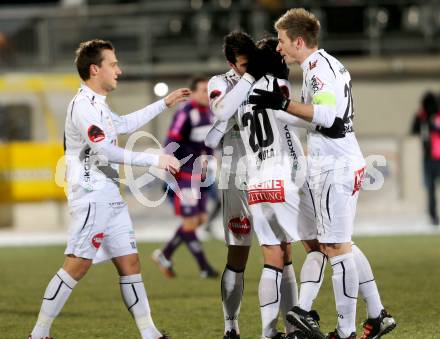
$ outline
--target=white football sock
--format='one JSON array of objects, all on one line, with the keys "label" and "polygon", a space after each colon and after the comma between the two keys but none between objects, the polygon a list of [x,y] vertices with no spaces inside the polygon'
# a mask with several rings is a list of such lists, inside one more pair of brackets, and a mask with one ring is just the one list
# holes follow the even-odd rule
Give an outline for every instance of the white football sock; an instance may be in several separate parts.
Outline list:
[{"label": "white football sock", "polygon": [[307,311],[311,310],[312,305],[318,294],[323,281],[325,269],[327,258],[325,254],[321,252],[317,251],[312,251],[307,254],[300,273],[300,289],[299,300],[298,304],[300,308]]},{"label": "white football sock", "polygon": [[77,283],[62,267],[50,281],[45,291],[37,322],[31,333],[33,339],[37,339],[50,337],[50,330],[53,320],[60,312]]},{"label": "white football sock", "polygon": [[342,338],[348,337],[352,332],[356,332],[356,305],[359,286],[359,280],[354,259],[353,254],[351,252],[330,258],[330,262],[333,269],[333,275],[332,277],[335,300],[338,317],[337,331]]},{"label": "white football sock", "polygon": [[368,318],[377,318],[380,314],[381,310],[384,308],[381,302],[380,296],[371,267],[368,260],[361,250],[353,243],[352,250],[359,277],[359,293],[365,301],[366,305]]},{"label": "white football sock", "polygon": [[298,302],[298,295],[297,284],[294,269],[292,263],[293,262],[285,263],[282,275],[282,278],[280,287],[281,297],[280,304],[280,308],[282,312],[283,320],[284,321],[286,334],[293,332],[297,328],[291,324],[287,321],[286,316],[287,312],[291,310]]},{"label": "white football sock", "polygon": [[259,298],[262,326],[262,337],[274,337],[277,333],[277,322],[280,305],[280,288],[282,277],[282,270],[269,265],[264,265],[259,284]]},{"label": "white football sock", "polygon": [[236,271],[227,265],[223,273],[221,280],[221,294],[222,298],[223,310],[225,322],[225,333],[231,329],[235,329],[238,334],[239,332],[238,320],[239,316],[241,303],[244,287],[244,271]]},{"label": "white football sock", "polygon": [[141,274],[135,274],[127,276],[120,276],[120,289],[124,302],[134,319],[143,339],[156,339],[162,335],[155,326],[152,319],[148,300],[145,288],[143,283]]}]

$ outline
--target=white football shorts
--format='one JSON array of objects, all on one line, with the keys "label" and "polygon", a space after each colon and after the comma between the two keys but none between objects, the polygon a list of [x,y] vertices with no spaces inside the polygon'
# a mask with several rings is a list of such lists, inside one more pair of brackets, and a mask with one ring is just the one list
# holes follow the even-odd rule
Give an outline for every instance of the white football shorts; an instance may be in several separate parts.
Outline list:
[{"label": "white football shorts", "polygon": [[353,227],[359,193],[363,180],[365,171],[364,167],[357,170],[348,167],[340,169],[327,171],[310,177],[310,183],[316,208],[317,237],[320,243],[346,243],[351,242],[353,231]]},{"label": "white football shorts", "polygon": [[260,245],[277,245],[283,242],[292,242],[302,240],[309,240],[316,239],[317,232],[315,222],[315,212],[313,198],[307,184],[303,187],[299,188],[290,182],[286,186],[284,180],[271,180],[250,185],[248,191],[248,202],[253,220],[254,231],[259,241]]},{"label": "white football shorts", "polygon": [[69,228],[69,233],[65,255],[73,254],[77,257],[88,259],[92,259],[95,264],[116,257],[137,253],[137,246],[133,226],[129,215],[127,206],[125,202],[105,203],[89,203],[76,205],[70,207],[71,221]]},{"label": "white football shorts", "polygon": [[234,185],[230,185],[230,188],[222,190],[223,221],[225,240],[226,245],[245,246],[251,246],[252,241],[253,223],[248,205],[247,204],[247,194],[245,190],[240,190]]}]

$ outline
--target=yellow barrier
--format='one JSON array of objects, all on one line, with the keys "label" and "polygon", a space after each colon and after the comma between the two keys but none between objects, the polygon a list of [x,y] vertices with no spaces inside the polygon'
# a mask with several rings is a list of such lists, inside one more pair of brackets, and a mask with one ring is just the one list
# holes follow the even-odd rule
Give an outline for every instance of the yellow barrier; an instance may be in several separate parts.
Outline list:
[{"label": "yellow barrier", "polygon": [[57,162],[63,155],[63,149],[62,144],[58,143],[32,142],[10,142],[12,143],[0,144],[0,155],[1,159],[0,172],[0,187],[1,201],[17,202],[47,200],[45,199],[65,200],[65,194],[63,188],[56,185],[55,180],[55,174]]}]

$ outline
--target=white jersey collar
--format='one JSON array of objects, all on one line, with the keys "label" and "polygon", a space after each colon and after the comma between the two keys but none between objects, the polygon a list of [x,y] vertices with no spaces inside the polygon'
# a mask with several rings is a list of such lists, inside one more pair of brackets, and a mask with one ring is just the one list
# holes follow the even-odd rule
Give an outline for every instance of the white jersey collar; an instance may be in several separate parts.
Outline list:
[{"label": "white jersey collar", "polygon": [[316,59],[316,54],[318,54],[320,52],[325,52],[324,49],[319,49],[309,55],[303,62],[300,66],[304,72],[309,66],[309,64],[315,57]]},{"label": "white jersey collar", "polygon": [[237,73],[236,73],[234,69],[231,68],[226,74],[236,79],[236,80],[240,80],[241,78],[241,76]]},{"label": "white jersey collar", "polygon": [[101,95],[92,90],[91,88],[84,84],[81,84],[80,89],[79,91],[83,94],[85,95],[92,101],[103,103],[105,103],[106,99],[106,96]]}]

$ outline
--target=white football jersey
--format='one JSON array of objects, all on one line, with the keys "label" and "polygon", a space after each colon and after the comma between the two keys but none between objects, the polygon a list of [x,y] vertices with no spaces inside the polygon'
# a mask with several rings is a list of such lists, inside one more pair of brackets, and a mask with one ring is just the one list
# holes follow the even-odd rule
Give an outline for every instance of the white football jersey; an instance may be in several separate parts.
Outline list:
[{"label": "white football jersey", "polygon": [[119,117],[111,111],[106,102],[106,97],[96,93],[83,84],[77,94],[68,106],[65,127],[64,143],[67,166],[66,176],[68,185],[68,197],[69,204],[88,202],[116,202],[122,200],[119,190],[119,164],[98,163],[93,150],[101,143],[111,143],[117,146],[117,124]]},{"label": "white football jersey", "polygon": [[[279,118],[279,114],[287,114],[284,112],[268,109],[253,110],[254,105],[245,102],[240,108],[238,112],[238,118],[241,132],[241,136],[246,149],[248,169],[248,180],[250,186],[264,182],[284,181],[284,186],[301,187],[306,174],[306,166],[303,149],[301,144],[295,133],[295,128]],[[255,89],[261,89],[272,91],[273,84],[275,77],[267,75],[256,82],[249,91],[248,96],[253,94]],[[289,97],[290,91],[290,84],[285,80],[277,79],[279,86],[286,96]]]},{"label": "white football jersey", "polygon": [[333,139],[329,138],[318,132],[311,130],[308,133],[308,144],[309,166],[310,174],[312,175],[325,171],[350,166],[356,169],[365,166],[365,161],[354,133],[353,124],[353,119],[354,115],[351,79],[349,72],[337,59],[320,49],[310,55],[301,65],[303,71],[302,102],[308,104],[329,104],[336,105],[336,116],[344,120],[345,124],[346,134],[344,138]]},{"label": "white football jersey", "polygon": [[[228,120],[227,130],[222,140],[222,154],[221,173],[219,181],[219,186],[228,186],[236,184],[238,188],[243,189],[246,181],[245,154],[245,149],[241,139],[238,125],[236,121],[236,114]],[[213,76],[208,83],[208,91],[211,110],[214,112],[215,108],[224,98],[227,93],[232,90],[240,79],[240,77],[232,69],[224,74]],[[236,182],[231,182],[230,178],[235,181],[235,177],[237,178]]]}]

